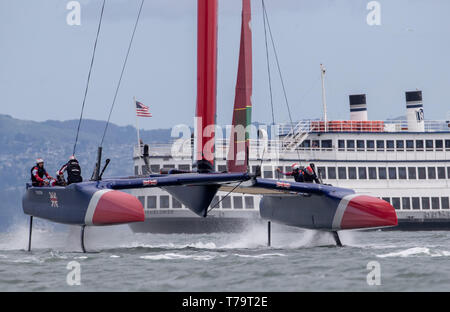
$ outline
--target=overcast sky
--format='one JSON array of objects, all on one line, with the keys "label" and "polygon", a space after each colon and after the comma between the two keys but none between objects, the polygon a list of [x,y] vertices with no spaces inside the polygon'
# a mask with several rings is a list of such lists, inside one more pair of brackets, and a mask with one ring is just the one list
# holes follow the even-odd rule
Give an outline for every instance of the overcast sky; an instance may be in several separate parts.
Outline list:
[{"label": "overcast sky", "polygon": [[[423,89],[425,119],[444,119],[450,111],[449,89],[450,85],[450,0],[381,0],[381,26],[369,26],[366,21],[368,0],[265,0],[277,47],[293,118],[320,118],[322,114],[320,75],[319,64],[324,63],[327,69],[326,85],[329,119],[349,119],[348,94],[367,93],[369,119],[383,119],[403,115],[405,111],[404,91]],[[65,120],[79,117],[102,0],[81,0],[81,26],[69,26],[66,21],[67,13],[67,0],[0,0],[0,113],[9,114],[16,118],[41,121],[50,119]],[[195,110],[196,88],[196,0],[146,0],[112,118],[113,122],[122,125],[135,124],[135,117],[132,99],[134,95],[151,109],[154,118],[141,118],[140,126],[147,129],[166,128],[179,123],[191,124]],[[84,117],[106,120],[139,6],[141,0],[107,0]],[[218,92],[217,98],[218,124],[228,124],[231,120],[239,47],[241,0],[219,0]],[[271,122],[261,5],[261,0],[252,0],[253,60],[253,121]],[[274,62],[272,62],[276,122],[288,121],[288,116]]]}]

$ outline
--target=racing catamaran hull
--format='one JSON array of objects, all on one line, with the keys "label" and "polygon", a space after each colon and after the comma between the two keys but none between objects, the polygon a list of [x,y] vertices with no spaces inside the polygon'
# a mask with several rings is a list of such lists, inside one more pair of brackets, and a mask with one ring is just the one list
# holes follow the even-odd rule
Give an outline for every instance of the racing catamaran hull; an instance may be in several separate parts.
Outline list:
[{"label": "racing catamaran hull", "polygon": [[86,183],[73,184],[66,187],[28,187],[22,199],[23,212],[28,215],[45,219],[58,223],[76,225],[111,225],[128,223],[133,222],[143,222],[145,217],[142,205],[135,197],[129,194],[115,190],[98,188],[97,183],[93,182],[84,182]]}]

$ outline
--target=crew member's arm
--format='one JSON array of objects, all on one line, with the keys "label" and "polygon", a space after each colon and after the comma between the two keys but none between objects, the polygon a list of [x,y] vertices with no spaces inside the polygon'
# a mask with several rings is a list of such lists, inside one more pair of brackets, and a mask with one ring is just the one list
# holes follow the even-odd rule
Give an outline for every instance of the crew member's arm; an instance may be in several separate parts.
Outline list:
[{"label": "crew member's arm", "polygon": [[280,170],[282,169],[278,168],[277,167],[277,172],[278,172],[283,175],[288,176],[292,176],[293,174],[293,172],[284,172]]},{"label": "crew member's arm", "polygon": [[65,166],[64,164],[58,172],[58,175],[64,175],[62,174],[66,171],[67,167],[67,164],[65,164]]},{"label": "crew member's arm", "polygon": [[44,174],[45,176],[48,180],[53,180],[53,177],[50,176],[46,170]]}]

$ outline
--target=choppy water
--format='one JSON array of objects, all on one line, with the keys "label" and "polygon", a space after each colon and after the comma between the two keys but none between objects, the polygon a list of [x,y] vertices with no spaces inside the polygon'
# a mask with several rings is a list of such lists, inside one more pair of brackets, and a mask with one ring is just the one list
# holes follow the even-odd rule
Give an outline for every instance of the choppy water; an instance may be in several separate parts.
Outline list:
[{"label": "choppy water", "polygon": [[[273,235],[273,247],[266,247],[266,231],[261,228],[254,228],[243,234],[175,235],[133,234],[127,226],[96,228],[87,228],[87,247],[91,252],[86,254],[80,253],[79,240],[79,228],[73,228],[66,233],[43,227],[33,229],[33,251],[29,253],[25,251],[27,244],[27,226],[15,226],[7,233],[0,234],[0,291],[450,291],[450,232],[341,232],[343,242],[346,246],[342,248],[335,247],[330,234],[311,231],[293,234],[277,233]],[[366,277],[371,271],[366,267],[371,260],[379,263],[381,285],[369,286]],[[81,285],[68,286],[67,275],[73,276],[73,268],[66,268],[71,261],[79,263]]]}]

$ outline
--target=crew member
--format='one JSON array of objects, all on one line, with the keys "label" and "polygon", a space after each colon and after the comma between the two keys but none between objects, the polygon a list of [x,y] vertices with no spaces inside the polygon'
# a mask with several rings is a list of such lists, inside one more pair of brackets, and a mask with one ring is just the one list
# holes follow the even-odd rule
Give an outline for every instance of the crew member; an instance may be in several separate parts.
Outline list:
[{"label": "crew member", "polygon": [[62,166],[60,170],[58,171],[58,175],[60,180],[64,180],[64,172],[67,171],[67,185],[71,184],[72,183],[77,183],[82,182],[81,169],[81,168],[77,160],[74,155],[70,156],[70,157],[68,162]]},{"label": "crew member", "polygon": [[44,167],[44,163],[43,159],[39,158],[36,160],[36,164],[31,170],[31,176],[32,186],[41,187],[51,185],[49,186],[54,186],[56,182],[55,179],[50,176],[47,172]]},{"label": "crew member", "polygon": [[302,182],[311,183],[315,182],[319,184],[320,184],[320,181],[312,168],[312,165],[309,166],[305,168],[300,166],[300,165],[296,163],[292,165],[292,171],[290,172],[282,172],[281,169],[277,168],[277,171],[286,176],[293,176],[296,182]]},{"label": "crew member", "polygon": [[291,167],[292,167],[292,171],[290,172],[282,172],[280,168],[277,168],[277,171],[286,176],[293,176],[296,182],[304,182],[304,180],[302,168],[298,163],[294,163]]},{"label": "crew member", "polygon": [[313,167],[313,164],[311,164],[302,170],[304,181],[308,183],[312,183],[314,182],[318,184],[320,184],[320,181],[317,176],[315,172],[312,167]]}]

